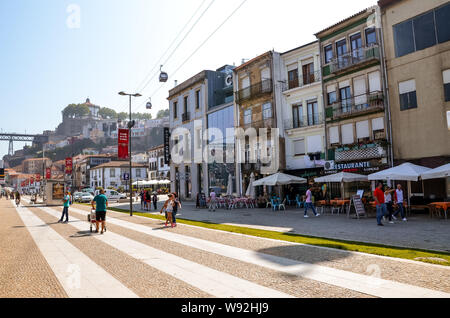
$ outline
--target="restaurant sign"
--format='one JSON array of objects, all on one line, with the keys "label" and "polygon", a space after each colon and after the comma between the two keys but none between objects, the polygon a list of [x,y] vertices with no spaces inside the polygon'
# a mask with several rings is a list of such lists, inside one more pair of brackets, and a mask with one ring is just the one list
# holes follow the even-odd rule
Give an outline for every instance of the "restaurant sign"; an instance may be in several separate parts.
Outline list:
[{"label": "restaurant sign", "polygon": [[372,173],[380,171],[383,166],[380,160],[374,160],[370,161],[358,162],[338,163],[334,163],[334,165],[330,166],[331,170],[326,170],[326,174],[333,174],[341,172],[356,173]]}]

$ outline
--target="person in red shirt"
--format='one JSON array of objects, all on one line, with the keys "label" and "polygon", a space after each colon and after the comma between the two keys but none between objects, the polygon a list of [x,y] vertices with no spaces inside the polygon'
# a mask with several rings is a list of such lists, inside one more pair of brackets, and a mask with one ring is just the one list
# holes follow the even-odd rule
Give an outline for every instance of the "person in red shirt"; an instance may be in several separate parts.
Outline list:
[{"label": "person in red shirt", "polygon": [[377,218],[377,222],[378,226],[384,226],[382,223],[382,219],[387,213],[387,207],[385,203],[385,191],[383,191],[383,184],[379,183],[377,188],[376,188],[374,192],[374,196],[376,203]]}]

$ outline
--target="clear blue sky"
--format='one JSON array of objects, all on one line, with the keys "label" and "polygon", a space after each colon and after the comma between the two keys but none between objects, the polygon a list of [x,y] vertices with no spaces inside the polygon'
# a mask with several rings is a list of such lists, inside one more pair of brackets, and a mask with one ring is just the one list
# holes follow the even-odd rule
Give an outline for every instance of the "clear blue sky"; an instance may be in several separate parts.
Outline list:
[{"label": "clear blue sky", "polygon": [[[120,111],[127,111],[127,100],[117,95],[120,90],[134,92],[195,11],[203,4],[199,12],[203,11],[212,0],[32,0],[0,0],[0,7],[0,112],[0,128],[3,132],[40,133],[44,130],[54,129],[61,122],[61,110],[70,103],[80,103],[89,97],[93,103]],[[216,0],[186,40],[164,67],[170,77],[169,82],[161,90],[156,78],[144,89],[139,91],[144,97],[132,107],[137,111],[146,111],[141,105],[157,90],[152,100],[154,107],[153,113],[168,107],[166,97],[176,78],[180,83],[204,69],[215,69],[225,64],[240,64],[241,58],[252,58],[271,49],[283,52],[314,40],[314,33],[376,3],[376,0],[318,0],[314,1],[294,0],[248,0],[244,5],[212,39],[197,52],[193,58],[173,76],[173,72],[243,0]],[[69,27],[74,13],[66,11],[72,3],[80,9],[79,28]],[[3,141],[0,145],[0,158],[8,152],[8,143]],[[15,143],[15,150],[24,145]]]}]

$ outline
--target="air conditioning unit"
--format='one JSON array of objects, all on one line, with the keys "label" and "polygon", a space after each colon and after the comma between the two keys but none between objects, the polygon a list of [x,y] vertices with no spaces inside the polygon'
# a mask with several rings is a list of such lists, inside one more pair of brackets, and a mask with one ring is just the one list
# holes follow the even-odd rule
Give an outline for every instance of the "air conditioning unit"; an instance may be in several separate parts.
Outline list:
[{"label": "air conditioning unit", "polygon": [[334,170],[335,168],[335,161],[326,161],[324,167],[325,170]]}]

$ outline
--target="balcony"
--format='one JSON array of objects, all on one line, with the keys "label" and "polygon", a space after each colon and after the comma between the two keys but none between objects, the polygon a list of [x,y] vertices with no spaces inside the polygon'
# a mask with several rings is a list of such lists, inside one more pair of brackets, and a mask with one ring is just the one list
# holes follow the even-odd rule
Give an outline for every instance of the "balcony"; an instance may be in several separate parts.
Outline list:
[{"label": "balcony", "polygon": [[336,149],[335,154],[335,161],[337,162],[354,161],[361,160],[380,159],[387,156],[387,152],[386,148],[378,144],[374,143],[366,145],[362,146],[346,147]]},{"label": "balcony", "polygon": [[331,106],[326,108],[326,116],[327,120],[331,119],[333,120],[337,119],[341,119],[355,116],[363,114],[376,112],[384,110],[384,96],[382,92],[372,92],[374,93],[360,95],[336,102]]},{"label": "balcony", "polygon": [[183,113],[182,116],[182,122],[186,122],[191,120],[191,116],[190,112],[185,112],[187,113]]},{"label": "balcony", "polygon": [[311,127],[324,124],[325,123],[325,119],[323,114],[313,114],[315,115],[310,115],[299,119],[297,120],[292,119],[284,121],[284,129],[287,130],[297,129],[302,128]]},{"label": "balcony", "polygon": [[353,68],[360,67],[372,61],[380,60],[380,50],[378,45],[373,45],[369,47],[363,47],[355,50],[333,59],[330,64],[330,73],[334,74],[349,70]]},{"label": "balcony", "polygon": [[264,128],[270,129],[275,127],[274,120],[273,118],[269,118],[264,120],[252,122],[247,124],[243,124],[244,131],[245,130],[249,128],[253,128],[257,130]]},{"label": "balcony", "polygon": [[234,94],[236,94],[236,99],[237,103],[239,103],[257,98],[263,96],[263,95],[272,93],[273,89],[272,81],[271,79],[269,80],[264,80],[256,84],[240,90]]},{"label": "balcony", "polygon": [[320,82],[322,79],[322,75],[320,70],[314,72],[310,74],[305,74],[300,78],[295,79],[282,84],[282,91],[284,92],[293,89],[302,87],[316,83]]}]

